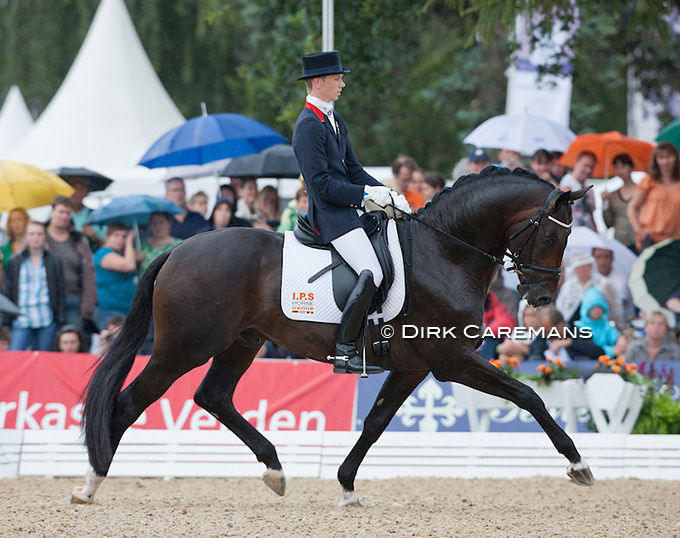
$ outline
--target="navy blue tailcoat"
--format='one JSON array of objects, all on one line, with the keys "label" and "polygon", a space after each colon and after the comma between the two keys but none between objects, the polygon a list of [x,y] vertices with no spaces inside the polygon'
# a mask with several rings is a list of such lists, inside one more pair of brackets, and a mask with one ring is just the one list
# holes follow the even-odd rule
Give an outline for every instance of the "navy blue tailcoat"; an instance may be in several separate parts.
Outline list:
[{"label": "navy blue tailcoat", "polygon": [[314,106],[314,109],[304,108],[295,125],[292,142],[295,153],[304,179],[309,201],[308,217],[319,237],[321,243],[326,244],[352,230],[362,227],[356,209],[361,207],[365,185],[382,186],[382,184],[366,172],[358,162],[349,142],[347,127],[339,113],[333,112],[339,133],[336,135],[327,116]]}]

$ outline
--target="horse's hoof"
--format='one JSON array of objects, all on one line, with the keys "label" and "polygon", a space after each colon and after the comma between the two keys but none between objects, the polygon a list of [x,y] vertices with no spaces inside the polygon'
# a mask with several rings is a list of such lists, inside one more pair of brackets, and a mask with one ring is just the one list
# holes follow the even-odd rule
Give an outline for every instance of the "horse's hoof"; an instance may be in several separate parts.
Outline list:
[{"label": "horse's hoof", "polygon": [[71,504],[92,504],[94,501],[94,495],[88,495],[83,492],[85,486],[78,486],[73,489],[71,499]]},{"label": "horse's hoof", "polygon": [[355,493],[356,492],[343,490],[343,497],[339,503],[338,502],[338,507],[351,506],[355,506],[360,507],[362,506],[358,498]]},{"label": "horse's hoof", "polygon": [[273,491],[280,496],[284,496],[285,492],[286,483],[285,476],[282,470],[267,469],[263,474],[263,479],[266,485]]},{"label": "horse's hoof", "polygon": [[595,480],[589,467],[583,460],[575,464],[570,464],[567,469],[567,474],[573,483],[583,486],[594,486]]}]

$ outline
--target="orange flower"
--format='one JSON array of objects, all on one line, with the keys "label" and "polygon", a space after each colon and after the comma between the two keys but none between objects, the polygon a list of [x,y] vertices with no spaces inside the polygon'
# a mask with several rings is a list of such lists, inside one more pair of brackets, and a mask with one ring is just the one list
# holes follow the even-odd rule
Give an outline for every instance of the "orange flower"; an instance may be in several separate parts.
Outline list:
[{"label": "orange flower", "polygon": [[548,375],[553,372],[552,368],[548,367],[546,367],[544,371],[545,374]]},{"label": "orange flower", "polygon": [[513,366],[515,366],[519,365],[519,359],[518,359],[514,357],[508,357],[506,360],[507,363]]},{"label": "orange flower", "polygon": [[565,366],[563,362],[558,356],[556,359],[557,365],[563,368],[565,367]]},{"label": "orange flower", "polygon": [[614,363],[622,366],[625,365],[625,360],[622,358],[618,358],[613,361]]},{"label": "orange flower", "polygon": [[610,357],[606,355],[603,355],[598,358],[598,361],[606,365],[608,365],[610,362],[611,361]]},{"label": "orange flower", "polygon": [[553,362],[555,361],[550,358],[546,358],[546,360],[547,362],[553,364],[551,363],[555,363]]},{"label": "orange flower", "polygon": [[615,365],[611,366],[612,371],[613,371],[618,374],[621,372],[621,367],[618,365]]},{"label": "orange flower", "polygon": [[542,364],[536,367],[538,372],[543,372],[546,368],[546,366]]},{"label": "orange flower", "polygon": [[497,359],[492,359],[490,362],[495,366],[499,368],[503,367],[502,366],[502,364],[501,360]]},{"label": "orange flower", "polygon": [[636,371],[637,369],[637,365],[635,364],[627,364],[625,367],[627,373],[631,373]]}]

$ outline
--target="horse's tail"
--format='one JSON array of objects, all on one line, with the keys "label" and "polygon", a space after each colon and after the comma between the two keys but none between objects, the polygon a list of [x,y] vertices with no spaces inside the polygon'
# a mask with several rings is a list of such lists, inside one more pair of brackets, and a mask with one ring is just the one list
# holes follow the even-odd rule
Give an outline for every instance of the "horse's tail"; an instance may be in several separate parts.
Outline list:
[{"label": "horse's tail", "polygon": [[97,475],[105,477],[113,457],[112,437],[113,417],[117,397],[127,376],[132,368],[137,352],[145,341],[151,320],[154,283],[157,276],[174,248],[157,257],[149,266],[139,281],[132,305],[121,330],[106,353],[101,356],[96,364],[96,368],[84,391],[86,394],[83,411],[83,426],[90,462]]}]

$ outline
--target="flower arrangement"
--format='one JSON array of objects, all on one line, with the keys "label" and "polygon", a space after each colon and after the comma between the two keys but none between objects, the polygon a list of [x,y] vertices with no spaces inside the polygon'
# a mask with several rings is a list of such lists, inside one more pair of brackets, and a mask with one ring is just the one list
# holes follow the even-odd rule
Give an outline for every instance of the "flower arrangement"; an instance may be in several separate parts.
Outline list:
[{"label": "flower arrangement", "polygon": [[624,358],[621,357],[613,359],[606,355],[603,355],[598,358],[598,363],[593,373],[612,373],[620,375],[624,380],[636,384],[649,384],[649,378],[639,373],[637,365],[633,363],[627,363]]},{"label": "flower arrangement", "polygon": [[514,377],[517,377],[517,372],[519,369],[519,359],[512,357],[503,357],[499,359],[491,359],[490,362],[495,366],[502,370],[506,373]]}]

